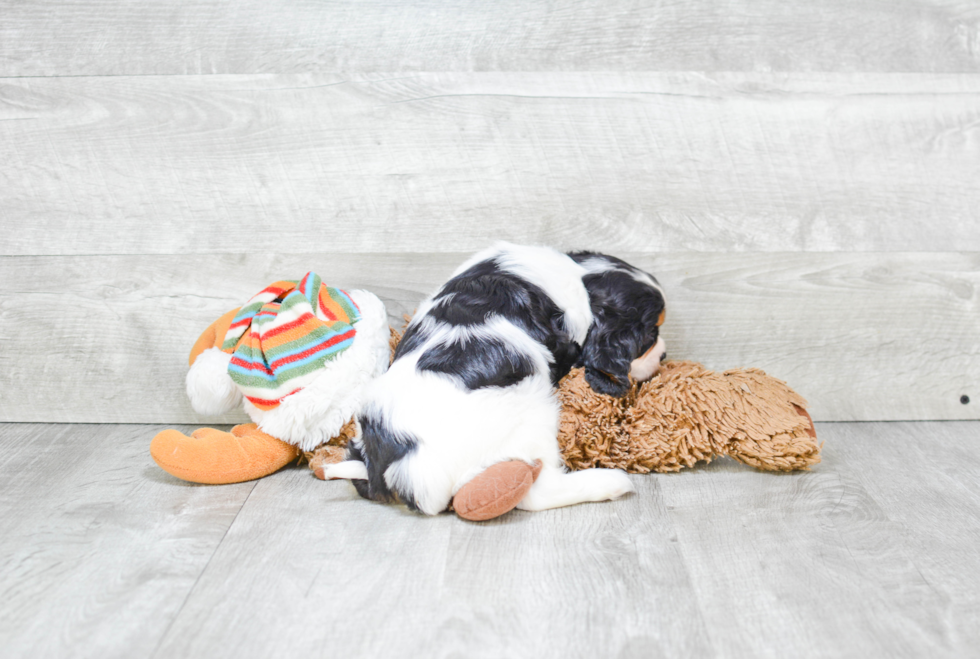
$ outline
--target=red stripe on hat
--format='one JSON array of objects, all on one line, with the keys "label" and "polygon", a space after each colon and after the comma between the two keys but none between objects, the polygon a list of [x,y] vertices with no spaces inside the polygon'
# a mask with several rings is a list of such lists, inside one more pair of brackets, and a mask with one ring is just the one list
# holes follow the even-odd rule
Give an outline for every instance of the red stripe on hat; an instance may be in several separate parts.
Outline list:
[{"label": "red stripe on hat", "polygon": [[281,333],[285,332],[300,326],[310,319],[316,319],[310,312],[305,312],[295,320],[283,325],[270,329],[262,334],[263,340],[270,339]]},{"label": "red stripe on hat", "polygon": [[[271,400],[256,398],[246,396],[245,398],[256,407],[265,411],[277,407],[285,397],[297,392],[295,391],[279,399]],[[300,391],[303,389],[299,389],[296,391]]]},{"label": "red stripe on hat", "polygon": [[279,287],[275,286],[269,286],[252,298],[268,293],[275,293],[277,297],[283,293],[288,291],[293,290],[292,287],[288,288]]},{"label": "red stripe on hat", "polygon": [[325,345],[330,347],[349,338],[353,338],[356,334],[356,329],[352,328],[344,333],[336,336],[327,341]]},{"label": "red stripe on hat", "polygon": [[328,307],[327,303],[330,302],[336,303],[327,293],[326,289],[324,286],[319,293],[318,298],[318,306],[322,314],[330,321],[336,322],[336,321],[340,320],[336,314]]},{"label": "red stripe on hat", "polygon": [[272,371],[262,363],[258,362],[247,362],[234,355],[230,363],[247,370],[260,371],[272,376],[276,375]]},{"label": "red stripe on hat", "polygon": [[353,328],[344,334],[338,335],[323,343],[317,345],[305,351],[284,357],[274,361],[271,364],[272,368],[276,370],[279,366],[307,358],[317,353],[330,348],[337,344],[355,336],[356,332]]},{"label": "red stripe on hat", "polygon": [[330,346],[325,343],[317,345],[302,352],[287,356],[274,361],[270,364],[273,369],[276,369],[283,365],[302,360],[325,350],[329,349]]}]

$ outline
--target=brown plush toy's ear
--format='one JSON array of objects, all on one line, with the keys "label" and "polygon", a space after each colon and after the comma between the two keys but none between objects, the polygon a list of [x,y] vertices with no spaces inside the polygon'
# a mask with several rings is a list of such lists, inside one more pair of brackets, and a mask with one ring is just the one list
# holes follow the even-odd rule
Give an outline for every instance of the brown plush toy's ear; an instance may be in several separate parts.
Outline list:
[{"label": "brown plush toy's ear", "polygon": [[807,430],[808,435],[812,438],[816,438],[817,434],[815,428],[812,418],[806,410],[802,407],[796,403],[792,403],[795,410],[800,416],[805,416],[809,423],[809,427]]},{"label": "brown plush toy's ear", "polygon": [[453,498],[452,507],[458,516],[469,521],[486,521],[500,516],[513,509],[524,497],[537,478],[542,468],[541,460],[537,460],[531,465],[519,460],[512,460],[492,465],[461,488]]},{"label": "brown plush toy's ear", "polygon": [[214,347],[221,347],[225,336],[234,318],[237,314],[240,308],[235,308],[220,317],[205,329],[199,337],[192,348],[189,357],[189,366],[192,366],[200,354],[207,349]]}]

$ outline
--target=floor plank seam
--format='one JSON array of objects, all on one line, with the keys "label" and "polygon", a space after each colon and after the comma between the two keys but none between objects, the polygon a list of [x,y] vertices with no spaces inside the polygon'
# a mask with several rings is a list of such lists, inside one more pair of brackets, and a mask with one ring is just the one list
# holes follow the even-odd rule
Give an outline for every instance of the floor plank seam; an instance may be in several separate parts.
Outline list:
[{"label": "floor plank seam", "polygon": [[201,578],[208,568],[211,562],[223,544],[228,533],[235,523],[238,517],[250,498],[259,481],[255,481],[241,505],[235,516],[216,545],[212,553],[198,575],[178,609],[175,613],[163,634],[161,636],[156,647],[150,656],[150,659],[156,657],[170,631],[182,612],[199,583]]},{"label": "floor plank seam", "polygon": [[695,579],[695,571],[692,566],[688,552],[683,550],[685,543],[682,539],[681,530],[675,522],[671,508],[666,508],[666,518],[670,523],[678,543],[680,563],[684,570],[687,578],[687,583],[692,586],[692,595],[704,628],[705,635],[709,646],[713,652],[713,657],[718,657],[722,654],[719,650],[712,627],[708,622],[711,614],[704,602],[701,589],[694,587]]}]

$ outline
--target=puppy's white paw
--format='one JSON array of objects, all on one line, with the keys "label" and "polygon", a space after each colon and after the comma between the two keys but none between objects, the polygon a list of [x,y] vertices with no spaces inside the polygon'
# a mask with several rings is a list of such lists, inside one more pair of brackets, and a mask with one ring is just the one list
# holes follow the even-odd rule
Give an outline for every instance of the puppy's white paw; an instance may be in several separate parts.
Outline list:
[{"label": "puppy's white paw", "polygon": [[635,488],[625,471],[617,470],[610,470],[605,475],[607,478],[607,499],[612,500],[617,499],[629,493],[635,492]]},{"label": "puppy's white paw", "polygon": [[614,500],[636,490],[625,471],[614,469],[596,468],[574,473],[588,476],[588,482],[589,500],[594,501]]}]

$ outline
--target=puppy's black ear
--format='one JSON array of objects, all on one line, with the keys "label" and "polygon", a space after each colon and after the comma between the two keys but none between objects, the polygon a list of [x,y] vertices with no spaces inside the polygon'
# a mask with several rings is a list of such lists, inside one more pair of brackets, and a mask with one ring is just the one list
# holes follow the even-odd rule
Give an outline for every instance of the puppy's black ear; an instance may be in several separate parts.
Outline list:
[{"label": "puppy's black ear", "polygon": [[573,254],[572,258],[580,263],[588,261],[593,271],[583,277],[583,283],[589,293],[593,322],[584,344],[580,363],[586,367],[586,379],[592,389],[600,393],[620,397],[626,394],[630,387],[629,374],[633,360],[640,356],[641,348],[654,345],[650,340],[656,341],[664,305],[663,297],[653,277],[614,257],[594,254]]},{"label": "puppy's black ear", "polygon": [[618,397],[624,396],[630,388],[629,374],[635,341],[630,332],[621,329],[611,328],[598,319],[591,327],[583,348],[581,362],[585,369],[586,380],[593,390],[602,394]]}]

